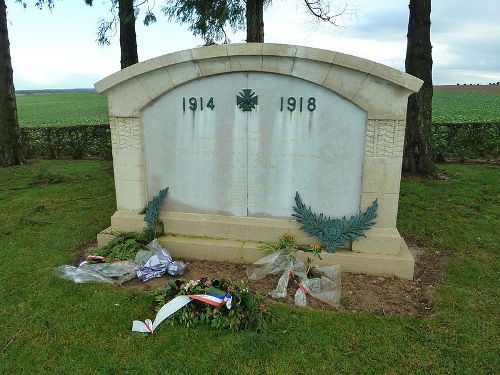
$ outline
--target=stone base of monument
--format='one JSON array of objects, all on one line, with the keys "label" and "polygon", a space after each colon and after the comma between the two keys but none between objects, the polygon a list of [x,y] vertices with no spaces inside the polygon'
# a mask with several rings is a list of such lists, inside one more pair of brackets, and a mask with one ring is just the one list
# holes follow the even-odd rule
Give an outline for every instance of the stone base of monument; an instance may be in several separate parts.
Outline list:
[{"label": "stone base of monument", "polygon": [[[359,239],[333,254],[322,253],[325,264],[341,264],[347,271],[412,278],[414,261],[396,227],[408,97],[420,89],[422,80],[378,63],[337,52],[300,46],[259,43],[246,43],[203,47],[160,56],[123,69],[96,83],[97,92],[106,94],[108,101],[117,209],[110,222],[113,231],[142,231],[144,218],[138,214],[165,187],[169,186],[169,196],[161,207],[160,219],[167,235],[160,239],[176,258],[192,258],[251,263],[264,255],[257,250],[262,242],[275,242],[285,232],[295,236],[298,244],[310,244],[316,241],[300,231],[297,223],[290,216],[297,191],[314,212],[339,218],[365,212],[376,199],[378,203],[376,224]],[[100,234],[100,244],[110,239],[108,234]]]},{"label": "stone base of monument", "polygon": [[[160,237],[160,241],[171,253],[174,258],[222,261],[238,263],[252,263],[266,255],[259,247],[265,242],[275,242],[284,232],[293,235],[299,244],[311,244],[315,242],[314,238],[309,237],[299,230],[299,225],[292,219],[263,218],[171,212],[161,212],[160,218],[167,234]],[[367,232],[367,237],[356,241],[346,249],[339,249],[334,253],[321,253],[322,260],[314,259],[321,266],[340,264],[344,271],[387,276],[394,276],[412,280],[414,271],[414,259],[405,242],[396,229],[388,228],[374,228]],[[111,219],[112,226],[98,235],[98,245],[102,246],[110,241],[115,231],[141,231],[144,225],[143,216],[134,211],[117,211]],[[298,255],[303,261],[312,254],[299,251]]]},{"label": "stone base of monument", "polygon": [[[185,258],[205,260],[217,260],[238,263],[252,263],[268,254],[258,248],[263,244],[259,242],[206,238],[197,238],[174,235],[168,235],[160,237],[161,244],[169,250],[174,258]],[[400,240],[400,253],[396,255],[356,253],[347,249],[339,249],[334,253],[321,253],[322,260],[313,259],[319,266],[336,265],[341,265],[343,271],[376,275],[394,276],[406,279],[412,279],[414,270],[414,260],[405,242]],[[298,258],[304,261],[312,254],[299,251]]]}]

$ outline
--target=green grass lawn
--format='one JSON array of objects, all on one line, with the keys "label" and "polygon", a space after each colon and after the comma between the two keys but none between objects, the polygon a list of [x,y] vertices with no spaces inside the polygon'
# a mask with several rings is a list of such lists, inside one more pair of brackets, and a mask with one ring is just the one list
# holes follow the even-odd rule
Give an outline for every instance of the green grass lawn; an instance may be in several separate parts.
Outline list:
[{"label": "green grass lawn", "polygon": [[22,95],[17,96],[18,113],[20,125],[24,127],[37,126],[87,125],[104,124],[109,123],[107,104],[107,99],[105,95],[94,93],[34,93],[36,94]]},{"label": "green grass lawn", "polygon": [[500,92],[485,92],[465,91],[443,90],[435,89],[433,96],[433,122],[457,123],[470,122],[500,122]]},{"label": "green grass lawn", "polygon": [[[275,305],[270,306],[274,317],[267,338],[248,333],[219,333],[206,328],[171,327],[163,323],[152,337],[130,332],[132,320],[153,316],[150,295],[107,285],[77,285],[54,276],[53,268],[74,261],[73,249],[92,238],[107,225],[114,210],[113,178],[107,171],[111,164],[95,161],[41,161],[27,166],[0,169],[0,366],[0,374],[327,374],[495,374],[500,373],[499,346],[499,259],[498,255],[499,233],[500,169],[486,166],[442,166],[443,170],[451,176],[451,180],[427,181],[403,178],[400,206],[399,226],[403,234],[435,247],[452,250],[457,254],[447,264],[447,278],[435,293],[436,311],[431,317],[422,320],[398,316],[384,317],[366,313],[318,311]],[[58,180],[58,184],[45,184],[50,180]]]}]

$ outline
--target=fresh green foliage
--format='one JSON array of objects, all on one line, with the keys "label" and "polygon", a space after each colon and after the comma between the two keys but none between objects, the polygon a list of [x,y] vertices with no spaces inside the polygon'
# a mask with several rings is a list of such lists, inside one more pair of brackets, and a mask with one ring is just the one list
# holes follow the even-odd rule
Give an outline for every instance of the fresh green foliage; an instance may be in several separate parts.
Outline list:
[{"label": "fresh green foliage", "polygon": [[294,236],[289,235],[288,233],[284,233],[278,240],[276,243],[267,243],[263,244],[260,248],[268,253],[272,253],[275,252],[280,251],[286,254],[294,253],[297,249],[297,245]]},{"label": "fresh green foliage", "polygon": [[106,245],[95,250],[93,254],[94,255],[102,256],[108,258],[108,261],[116,261],[133,260],[139,250],[143,249],[147,242],[144,237],[143,233],[124,232],[117,235]]},{"label": "fresh green foliage", "polygon": [[500,92],[483,92],[463,91],[443,90],[435,89],[433,95],[433,108],[432,121],[436,123],[466,123],[477,122],[481,123],[488,122],[500,122]]},{"label": "fresh green foliage", "polygon": [[232,297],[232,306],[230,310],[223,306],[219,307],[209,305],[200,301],[194,300],[179,311],[169,319],[173,324],[175,322],[189,327],[201,324],[205,324],[217,329],[227,329],[233,331],[245,330],[250,329],[256,331],[261,331],[266,327],[265,317],[267,312],[267,308],[263,303],[263,298],[257,294],[252,294],[242,281],[235,283],[225,279],[215,279],[204,276],[200,276],[195,280],[189,280],[181,279],[169,281],[167,289],[163,300],[156,300],[161,303],[157,306],[158,310],[161,306],[179,295],[214,294],[226,295],[226,293],[230,293]]},{"label": "fresh green foliage", "polygon": [[[442,168],[452,179],[431,181],[402,178],[398,227],[405,237],[416,240],[423,246],[451,249],[458,254],[448,262],[445,283],[435,289],[436,312],[426,319],[399,316],[378,316],[373,314],[299,309],[279,304],[269,305],[273,320],[268,325],[266,338],[249,331],[222,334],[202,324],[194,329],[163,323],[151,338],[130,332],[132,320],[151,316],[152,296],[137,290],[105,285],[78,285],[56,278],[52,269],[76,260],[72,250],[94,238],[98,232],[109,225],[109,218],[116,209],[112,175],[108,172],[110,162],[84,161],[42,161],[23,166],[0,169],[0,340],[0,374],[128,374],[143,373],[174,374],[340,374],[496,374],[500,370],[498,309],[499,271],[499,168],[492,166],[449,165]],[[70,182],[30,186],[30,182],[46,169],[72,177]],[[54,225],[26,226],[20,223],[21,218],[33,215]]]},{"label": "fresh green foliage", "polygon": [[463,160],[467,158],[492,158],[496,159],[500,158],[500,120],[495,123],[465,123],[461,124],[449,123],[441,123],[433,124],[431,137],[434,156],[438,161],[444,161],[447,159],[458,159]]},{"label": "fresh green foliage", "polygon": [[84,92],[86,93],[39,93],[19,95],[16,97],[20,127],[59,126],[109,124],[109,119],[107,107],[107,97],[101,94]]},{"label": "fresh green foliage", "polygon": [[293,206],[294,213],[292,214],[301,225],[301,230],[303,230],[310,236],[314,236],[318,238],[321,244],[326,246],[326,251],[331,253],[335,252],[337,246],[345,247],[348,241],[352,241],[361,236],[375,224],[375,219],[377,215],[378,203],[376,199],[372,204],[364,213],[351,216],[348,220],[344,215],[341,219],[326,217],[323,213],[317,214],[312,211],[310,206],[308,207],[303,203],[298,192],[296,192],[295,200],[296,206]]},{"label": "fresh green foliage", "polygon": [[166,197],[168,193],[168,187],[160,190],[159,194],[150,200],[145,210],[145,217],[146,226],[141,233],[129,232],[123,232],[119,233],[106,245],[95,250],[94,254],[108,258],[109,261],[122,260],[133,260],[139,250],[144,249],[149,242],[156,238],[156,229],[158,222],[158,218],[162,202]]},{"label": "fresh green foliage", "polygon": [[[259,248],[269,254],[280,252],[283,256],[278,257],[276,267],[282,269],[286,265],[295,263],[297,259],[297,251],[299,250],[312,253],[314,257],[317,256],[321,261],[322,259],[320,254],[322,249],[320,244],[304,245],[299,246],[296,242],[295,237],[285,232],[278,240],[277,242],[271,243],[266,243],[260,246]],[[308,257],[306,264],[306,273],[309,275],[314,268],[313,259]]]},{"label": "fresh green foliage", "polygon": [[112,155],[111,144],[110,129],[109,125],[82,125],[80,126],[54,126],[21,128],[21,134],[26,154],[28,158],[49,158],[54,159],[70,157],[74,159],[80,159],[84,157],[100,157],[106,160],[111,160]]},{"label": "fresh green foliage", "polygon": [[295,237],[285,232],[276,242],[265,243],[259,247],[262,250],[269,254],[280,251],[284,256],[284,260],[288,261],[296,259],[296,252],[299,250],[306,252],[310,252],[322,259],[320,255],[321,251],[321,244],[305,245],[298,245],[296,242]]}]

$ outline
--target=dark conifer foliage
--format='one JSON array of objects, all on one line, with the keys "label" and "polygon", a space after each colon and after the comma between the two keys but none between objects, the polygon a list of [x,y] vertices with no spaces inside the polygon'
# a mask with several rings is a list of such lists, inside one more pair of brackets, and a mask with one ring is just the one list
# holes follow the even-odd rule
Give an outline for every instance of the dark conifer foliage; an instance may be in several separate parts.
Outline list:
[{"label": "dark conifer foliage", "polygon": [[[111,19],[101,19],[98,27],[97,36],[97,41],[99,45],[110,45],[110,39],[119,31],[120,39],[121,61],[121,68],[123,69],[138,62],[137,42],[135,25],[137,19],[141,12],[141,7],[145,9],[143,22],[146,26],[156,22],[156,18],[148,0],[139,2],[132,0],[110,0],[110,10],[112,15]],[[85,4],[92,6],[95,0],[84,0]]]},{"label": "dark conifer foliage", "polygon": [[[171,20],[189,25],[189,29],[195,35],[201,36],[207,45],[231,42],[227,37],[226,27],[229,27],[233,32],[247,29],[246,42],[264,43],[264,8],[272,3],[272,0],[167,0],[161,10]],[[341,9],[337,6],[342,3],[332,0],[302,0],[307,12],[316,20],[329,23],[335,26],[339,26],[338,20],[345,15],[352,15],[356,11],[348,6],[347,1]]]},{"label": "dark conifer foliage", "polygon": [[[256,5],[252,6],[249,4],[259,4],[262,9],[264,4],[270,1],[257,0],[167,0],[166,5],[162,7],[163,13],[171,20],[189,25],[189,29],[194,35],[198,35],[202,37],[206,45],[210,45],[220,42],[226,43],[230,42],[227,36],[226,28],[229,27],[233,32],[245,29],[245,27],[250,28],[260,22],[262,29],[260,33],[262,37],[258,41],[263,42],[263,19],[262,21],[263,10],[261,10],[260,15],[261,20],[259,22],[249,9],[255,10]],[[252,18],[251,25],[248,25],[248,17]]]}]

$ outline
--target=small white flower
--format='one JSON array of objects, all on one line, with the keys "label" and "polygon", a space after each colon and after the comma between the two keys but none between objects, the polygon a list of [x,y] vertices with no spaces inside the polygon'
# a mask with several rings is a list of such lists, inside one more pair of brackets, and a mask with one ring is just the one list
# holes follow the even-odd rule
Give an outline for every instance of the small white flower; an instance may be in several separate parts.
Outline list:
[{"label": "small white flower", "polygon": [[189,281],[188,281],[184,288],[185,291],[189,290],[189,289],[194,287],[199,284],[199,280],[191,280]]}]

